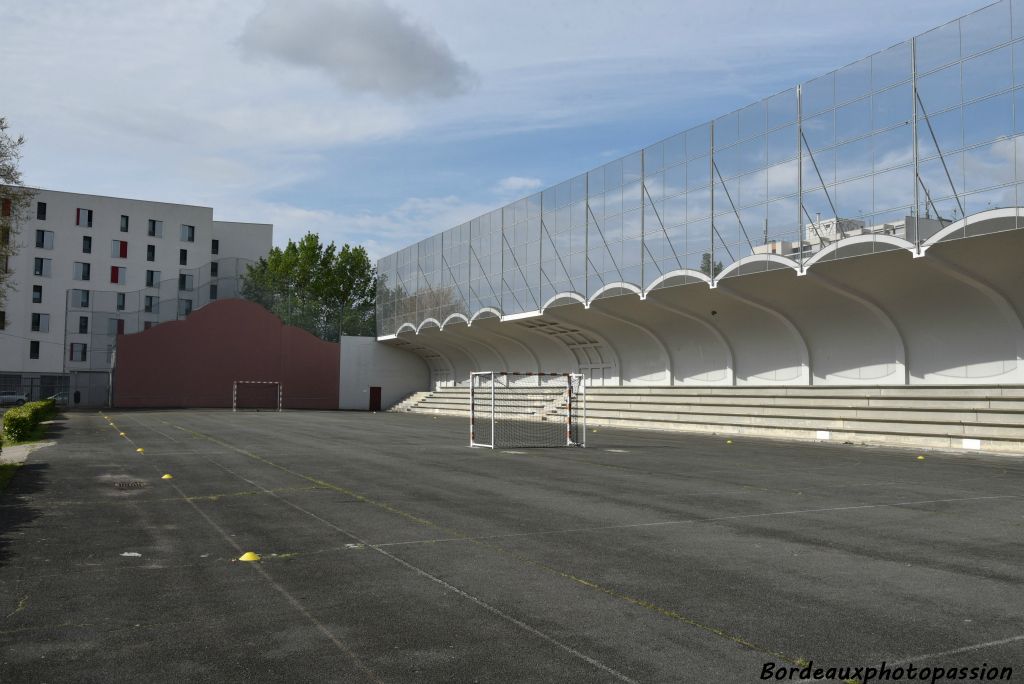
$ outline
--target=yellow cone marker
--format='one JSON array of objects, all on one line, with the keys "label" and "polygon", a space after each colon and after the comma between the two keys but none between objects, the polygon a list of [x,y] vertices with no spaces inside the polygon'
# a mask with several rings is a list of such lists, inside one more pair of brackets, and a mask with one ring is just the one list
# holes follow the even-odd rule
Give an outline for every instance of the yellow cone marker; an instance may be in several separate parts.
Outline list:
[{"label": "yellow cone marker", "polygon": [[136,449],[136,452],[141,454],[144,453],[144,449],[140,447]]},{"label": "yellow cone marker", "polygon": [[733,443],[731,439],[730,440],[726,440],[727,445],[728,444],[732,444]]},{"label": "yellow cone marker", "polygon": [[164,474],[160,479],[167,480],[173,479],[173,476],[170,474]]},{"label": "yellow cone marker", "polygon": [[917,455],[917,460],[925,460],[925,457],[923,455],[919,455],[918,457]]},{"label": "yellow cone marker", "polygon": [[123,432],[119,432],[119,436],[121,437],[125,437],[126,435],[127,434]]},{"label": "yellow cone marker", "polygon": [[237,560],[245,562],[252,562],[261,560],[261,557],[257,554],[251,551],[247,551]]}]

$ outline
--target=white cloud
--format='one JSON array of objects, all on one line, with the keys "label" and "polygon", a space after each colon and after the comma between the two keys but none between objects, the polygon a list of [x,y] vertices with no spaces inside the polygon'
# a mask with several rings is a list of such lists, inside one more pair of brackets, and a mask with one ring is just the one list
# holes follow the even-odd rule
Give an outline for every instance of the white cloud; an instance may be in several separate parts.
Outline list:
[{"label": "white cloud", "polygon": [[245,53],[253,57],[271,57],[286,63],[321,70],[344,90],[359,93],[370,93],[401,100],[422,96],[445,98],[466,92],[473,84],[475,77],[468,65],[456,58],[442,38],[429,28],[417,24],[406,14],[379,0],[346,0],[342,2],[330,2],[326,0],[268,0],[264,9],[249,19],[239,41]]},{"label": "white cloud", "polygon": [[542,186],[542,180],[534,178],[514,176],[510,176],[500,180],[497,184],[495,189],[499,192],[506,193],[523,193],[535,190]]}]

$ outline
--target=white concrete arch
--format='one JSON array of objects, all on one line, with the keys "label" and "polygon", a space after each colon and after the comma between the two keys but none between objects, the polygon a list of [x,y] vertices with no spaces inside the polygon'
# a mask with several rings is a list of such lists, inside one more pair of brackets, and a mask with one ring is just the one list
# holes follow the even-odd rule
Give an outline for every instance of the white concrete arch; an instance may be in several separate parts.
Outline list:
[{"label": "white concrete arch", "polygon": [[1001,229],[1012,229],[1017,228],[1017,220],[1021,212],[1021,208],[1013,207],[981,211],[960,219],[952,223],[938,231],[922,243],[920,250],[922,255],[928,251],[931,247],[959,231],[964,230],[967,226],[987,222],[1011,223],[1012,224]]},{"label": "white concrete arch", "polygon": [[[901,250],[876,254],[869,259],[842,259],[831,262],[828,275],[844,286],[850,286],[880,303],[897,323],[908,348],[909,384],[1015,384],[1024,382],[1024,363],[1021,358],[1024,336],[1020,317],[1006,301],[1005,295],[987,287],[973,274],[962,272],[960,268],[945,268],[937,249],[925,258],[914,258]],[[942,251],[979,255],[979,241],[988,241],[997,255],[999,245],[1019,245],[1013,232],[946,243]],[[1010,282],[1005,278],[1020,271],[1012,254],[999,254],[1003,262],[996,276],[997,286]]]},{"label": "white concrete arch", "polygon": [[[912,254],[916,254],[916,246],[910,241],[892,235],[878,234],[871,233],[844,238],[832,243],[810,257],[804,262],[803,271],[805,272],[819,262],[830,257],[838,257],[839,251],[848,251],[860,246],[878,243],[888,244],[907,251]],[[859,250],[856,255],[863,254]]]},{"label": "white concrete arch", "polygon": [[513,365],[509,363],[507,354],[500,349],[493,342],[488,340],[475,332],[476,331],[467,324],[465,325],[457,325],[451,326],[444,331],[447,340],[448,336],[459,341],[472,346],[481,347],[495,359],[499,362],[500,366],[492,368],[480,368],[477,370],[505,370],[512,369]]},{"label": "white concrete arch", "polygon": [[665,371],[669,385],[675,384],[674,366],[671,354],[668,347],[662,338],[649,328],[633,320],[620,315],[611,313],[606,310],[601,306],[590,308],[590,312],[599,316],[604,316],[613,320],[631,327],[640,331],[650,339],[654,341],[656,345],[661,351],[665,359]]},{"label": "white concrete arch", "polygon": [[[522,363],[508,363],[505,370],[516,371],[528,370],[539,373],[544,372],[542,364],[538,355],[530,347],[520,340],[516,338],[498,331],[492,326],[491,327],[479,325],[466,329],[466,332],[476,335],[495,338],[504,342],[509,343],[524,352],[531,362],[528,367],[524,367]],[[510,354],[506,351],[503,355],[506,359],[511,358]]]},{"label": "white concrete arch", "polygon": [[549,322],[542,318],[536,318],[510,323],[490,323],[479,326],[492,334],[503,336],[519,341],[536,356],[542,372],[562,372],[575,369],[578,365],[577,358],[561,338],[546,328]]},{"label": "white concrete arch", "polygon": [[769,253],[767,254],[755,254],[749,255],[731,263],[719,272],[715,279],[715,283],[726,277],[731,273],[741,270],[748,265],[768,262],[778,264],[784,268],[789,268],[797,273],[801,272],[799,263],[787,257]]},{"label": "white concrete arch", "polygon": [[939,270],[960,282],[978,291],[991,301],[1004,318],[1016,327],[1017,355],[1018,361],[1024,360],[1024,321],[1020,313],[1006,295],[980,276],[975,274],[960,266],[953,264],[936,254],[932,254],[926,262],[931,267]]},{"label": "white concrete arch", "polygon": [[[667,312],[672,315],[693,323],[709,332],[714,340],[719,344],[725,355],[724,379],[719,382],[712,381],[707,384],[735,385],[735,358],[731,343],[717,326],[692,314],[663,303],[652,297],[647,297],[645,306],[651,306]],[[682,384],[687,384],[687,380],[684,376]]]},{"label": "white concrete arch", "polygon": [[470,324],[470,319],[463,314],[459,313],[453,313],[446,317],[440,327],[442,331],[451,322],[460,320],[468,325]]},{"label": "white concrete arch", "polygon": [[426,327],[430,324],[439,329],[442,327],[441,323],[435,318],[430,317],[425,319],[417,326],[416,331],[417,334]]},{"label": "white concrete arch", "polygon": [[[806,274],[810,280],[836,294],[856,302],[871,312],[882,325],[888,328],[899,342],[901,354],[896,361],[903,367],[900,374],[902,383],[909,383],[910,373],[910,349],[906,335],[896,319],[871,297],[853,289],[850,285],[838,283],[822,273],[820,268]],[[872,378],[871,382],[877,382],[879,378]]]},{"label": "white concrete arch", "polygon": [[702,282],[706,284],[710,287],[712,283],[711,278],[702,272],[689,269],[677,269],[664,274],[655,279],[643,292],[643,298],[645,298],[654,290],[660,286],[668,287],[673,286],[668,282],[677,279],[681,279],[684,281],[679,285],[687,284],[688,279],[694,279]]},{"label": "white concrete arch", "polygon": [[789,317],[777,309],[747,295],[741,294],[727,286],[719,284],[717,290],[725,295],[738,300],[769,315],[779,321],[791,335],[797,346],[801,367],[798,380],[799,384],[812,385],[811,365],[812,361],[810,350],[806,337]]},{"label": "white concrete arch", "polygon": [[395,335],[398,336],[403,332],[407,330],[415,334],[418,332],[417,328],[413,323],[405,322],[400,325],[396,331]]},{"label": "white concrete arch", "polygon": [[[504,366],[506,363],[501,356],[486,346],[461,336],[454,335],[451,330],[444,334],[438,329],[428,329],[432,344],[440,346],[446,346],[460,353],[470,361],[470,367],[466,370],[460,369],[456,382],[468,381],[470,372],[481,370],[491,370],[498,366]],[[485,361],[481,359],[481,351],[491,358]],[[470,345],[477,347],[471,350]]]},{"label": "white concrete arch", "polygon": [[478,319],[488,314],[500,319],[502,317],[502,313],[498,309],[491,307],[483,307],[472,314],[467,322],[471,325]]},{"label": "white concrete arch", "polygon": [[[622,356],[619,349],[602,333],[596,332],[592,326],[586,322],[586,309],[564,306],[554,308],[539,319],[519,323],[534,332],[557,340],[579,365],[580,370],[586,372],[591,360],[583,357],[588,356],[592,346],[597,348],[602,357],[610,356],[610,366],[597,384],[621,385],[623,376],[622,365]],[[576,338],[582,336],[594,341],[593,345],[581,343]],[[554,315],[550,311],[555,311],[559,315]],[[588,382],[593,377],[588,374]],[[582,317],[584,322],[579,322]],[[554,369],[560,371],[565,369]]]},{"label": "white concrete arch", "polygon": [[[439,350],[427,345],[422,344],[419,338],[405,338],[397,337],[389,344],[394,344],[415,354],[424,360],[431,372],[431,387],[435,387],[455,383],[457,373],[455,365],[449,357]],[[436,363],[438,358],[442,364]]]},{"label": "white concrete arch", "polygon": [[584,302],[585,307],[589,308],[603,293],[615,290],[626,290],[638,295],[642,300],[644,296],[643,290],[640,287],[624,281],[619,281],[604,285],[594,292],[589,299]]},{"label": "white concrete arch", "polygon": [[571,301],[575,301],[587,307],[588,303],[585,297],[574,291],[566,291],[564,292],[559,292],[551,297],[541,306],[540,311],[543,314],[546,310],[557,302],[566,300]]}]

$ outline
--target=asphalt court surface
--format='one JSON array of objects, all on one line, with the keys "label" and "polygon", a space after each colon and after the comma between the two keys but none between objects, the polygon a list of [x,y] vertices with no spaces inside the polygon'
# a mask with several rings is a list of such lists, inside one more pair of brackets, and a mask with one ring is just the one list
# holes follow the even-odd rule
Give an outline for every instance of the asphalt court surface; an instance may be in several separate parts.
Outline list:
[{"label": "asphalt court surface", "polygon": [[[312,412],[116,411],[69,414],[52,447],[35,451],[0,498],[0,682],[115,681],[533,681],[754,682],[766,663],[853,666],[911,662],[918,666],[1008,665],[1024,678],[1024,459],[907,451],[597,428],[585,449],[469,450],[466,420],[415,415]],[[264,557],[258,564],[235,561],[250,549]]]}]

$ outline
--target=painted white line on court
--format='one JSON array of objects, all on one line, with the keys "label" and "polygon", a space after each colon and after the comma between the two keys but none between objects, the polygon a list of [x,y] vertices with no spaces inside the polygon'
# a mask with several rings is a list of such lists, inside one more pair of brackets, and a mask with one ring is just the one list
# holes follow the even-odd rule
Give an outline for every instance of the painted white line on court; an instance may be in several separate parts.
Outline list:
[{"label": "painted white line on court", "polygon": [[916,656],[892,663],[892,666],[904,665],[914,662],[979,650],[986,648],[1008,644],[1015,642],[1024,640],[1024,634],[1004,639],[976,644],[941,652]]},{"label": "painted white line on court", "polygon": [[[372,549],[397,563],[461,596],[500,618],[576,657],[622,681],[634,684],[639,684],[627,676],[509,614],[504,612],[481,599],[410,563],[378,547],[367,542],[354,533],[284,498],[205,455],[200,454],[201,457],[230,474],[269,494],[283,503],[302,513],[351,538],[359,544]],[[234,451],[251,457],[249,453],[227,443],[204,436],[209,441],[221,444]],[[203,511],[190,501],[206,519],[216,526]],[[258,568],[263,575],[270,579],[262,568]],[[175,426],[180,430],[185,431],[185,427]],[[340,642],[332,638],[341,647]]]}]

